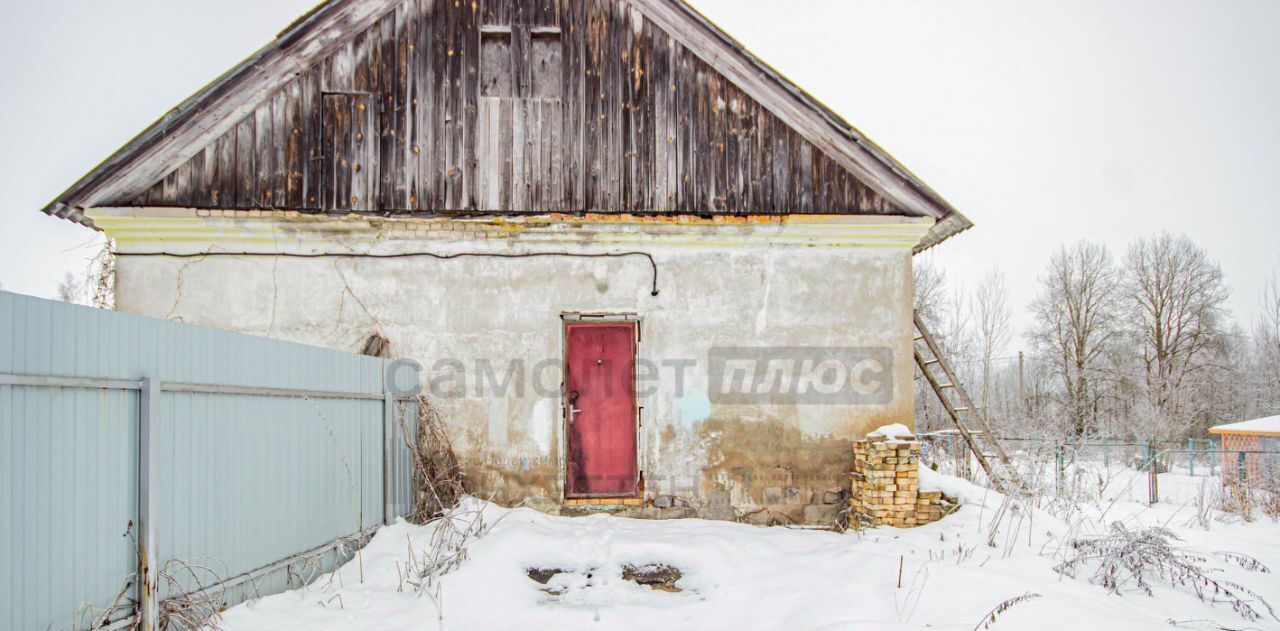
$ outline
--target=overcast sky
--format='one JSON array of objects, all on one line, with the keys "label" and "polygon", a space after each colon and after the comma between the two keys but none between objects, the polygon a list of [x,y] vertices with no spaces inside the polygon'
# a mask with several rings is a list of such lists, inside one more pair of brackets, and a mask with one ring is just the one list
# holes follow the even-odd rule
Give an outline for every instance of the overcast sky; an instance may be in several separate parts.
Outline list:
[{"label": "overcast sky", "polygon": [[[1067,2],[929,0],[695,0],[693,4],[772,65],[832,107],[919,175],[978,225],[926,255],[954,280],[973,285],[993,265],[1006,272],[1019,327],[1048,255],[1061,244],[1086,238],[1105,242],[1119,252],[1135,237],[1163,229],[1189,234],[1220,262],[1234,291],[1230,308],[1246,325],[1256,317],[1263,280],[1280,262],[1274,219],[1280,209],[1280,3],[1268,0],[1075,0]],[[94,251],[92,231],[37,213],[42,206],[157,117],[262,45],[313,4],[313,0],[62,0],[7,3],[0,35],[0,284],[7,290],[50,297],[66,270],[80,271]]]}]

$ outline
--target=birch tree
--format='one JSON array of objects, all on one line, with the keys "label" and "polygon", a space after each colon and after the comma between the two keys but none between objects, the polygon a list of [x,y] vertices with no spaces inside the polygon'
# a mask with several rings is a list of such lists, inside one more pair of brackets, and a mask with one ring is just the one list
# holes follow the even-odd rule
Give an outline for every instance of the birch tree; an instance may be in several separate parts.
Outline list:
[{"label": "birch tree", "polygon": [[1138,348],[1154,431],[1167,434],[1187,429],[1190,420],[1182,415],[1180,396],[1186,381],[1196,373],[1198,361],[1218,344],[1224,317],[1223,305],[1229,294],[1221,269],[1205,252],[1187,237],[1163,233],[1153,238],[1138,240],[1131,245],[1125,257],[1123,290],[1129,305],[1130,322]]},{"label": "birch tree", "polygon": [[1102,389],[1100,384],[1107,351],[1119,332],[1118,307],[1119,285],[1113,257],[1104,245],[1082,241],[1069,247],[1063,246],[1052,257],[1046,271],[1040,280],[1041,288],[1031,307],[1035,322],[1029,336],[1034,348],[1047,362],[1048,370],[1062,388],[1062,407],[1066,415],[1067,429],[1072,435],[1080,436],[1098,429],[1097,416]]}]

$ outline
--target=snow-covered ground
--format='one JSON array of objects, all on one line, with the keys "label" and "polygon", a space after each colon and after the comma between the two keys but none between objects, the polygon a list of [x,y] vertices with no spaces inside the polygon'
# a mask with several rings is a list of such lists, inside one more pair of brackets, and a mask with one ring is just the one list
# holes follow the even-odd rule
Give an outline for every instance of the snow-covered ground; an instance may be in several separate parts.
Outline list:
[{"label": "snow-covered ground", "polygon": [[[550,516],[526,509],[509,510],[471,499],[456,518],[463,527],[482,514],[483,535],[467,540],[465,560],[421,591],[406,582],[407,567],[421,566],[440,525],[418,526],[402,523],[381,529],[359,558],[309,587],[229,609],[220,624],[231,631],[338,629],[432,630],[565,629],[689,629],[764,630],[973,629],[1001,602],[1030,592],[1041,596],[1015,605],[996,619],[992,629],[1280,629],[1280,622],[1269,617],[1247,623],[1227,605],[1202,602],[1187,590],[1156,582],[1154,597],[1132,590],[1117,596],[1090,582],[1088,572],[1072,579],[1054,572],[1068,538],[1103,533],[1117,519],[1132,527],[1164,525],[1183,539],[1179,546],[1206,556],[1205,566],[1220,570],[1215,576],[1240,583],[1280,607],[1280,524],[1264,517],[1252,523],[1215,513],[1206,523],[1197,518],[1196,498],[1204,478],[1161,476],[1162,491],[1170,500],[1152,507],[1129,499],[1126,484],[1146,484],[1142,476],[1124,480],[1095,500],[1073,504],[1042,502],[1039,509],[1001,511],[1002,497],[974,485],[925,470],[921,482],[962,498],[962,507],[941,522],[912,529],[879,528],[841,533],[696,520],[646,521],[599,516],[570,518]],[[623,566],[662,564],[680,569],[679,592],[654,590],[622,578]],[[1245,552],[1275,571],[1268,573],[1247,570],[1214,554],[1221,551]],[[529,568],[562,570],[544,584],[529,578]]]}]

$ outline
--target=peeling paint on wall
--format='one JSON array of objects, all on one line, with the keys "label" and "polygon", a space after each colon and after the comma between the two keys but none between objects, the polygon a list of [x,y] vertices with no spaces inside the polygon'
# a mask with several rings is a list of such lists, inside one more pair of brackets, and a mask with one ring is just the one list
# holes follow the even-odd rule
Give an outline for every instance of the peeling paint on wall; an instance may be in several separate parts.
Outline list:
[{"label": "peeling paint on wall", "polygon": [[551,456],[552,425],[554,421],[551,400],[547,399],[539,399],[534,405],[533,409],[528,418],[528,433],[537,449],[538,455],[547,457]]},{"label": "peeling paint on wall", "polygon": [[679,420],[684,427],[690,428],[710,417],[711,413],[711,404],[706,392],[692,392],[678,399],[679,411]]}]

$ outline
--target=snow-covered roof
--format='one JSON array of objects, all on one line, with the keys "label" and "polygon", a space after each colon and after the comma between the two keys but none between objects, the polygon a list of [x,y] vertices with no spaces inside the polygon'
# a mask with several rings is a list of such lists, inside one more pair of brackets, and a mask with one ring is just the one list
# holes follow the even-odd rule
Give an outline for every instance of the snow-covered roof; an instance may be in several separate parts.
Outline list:
[{"label": "snow-covered roof", "polygon": [[1209,429],[1209,433],[1226,434],[1252,434],[1274,436],[1280,436],[1280,415],[1215,426]]}]

